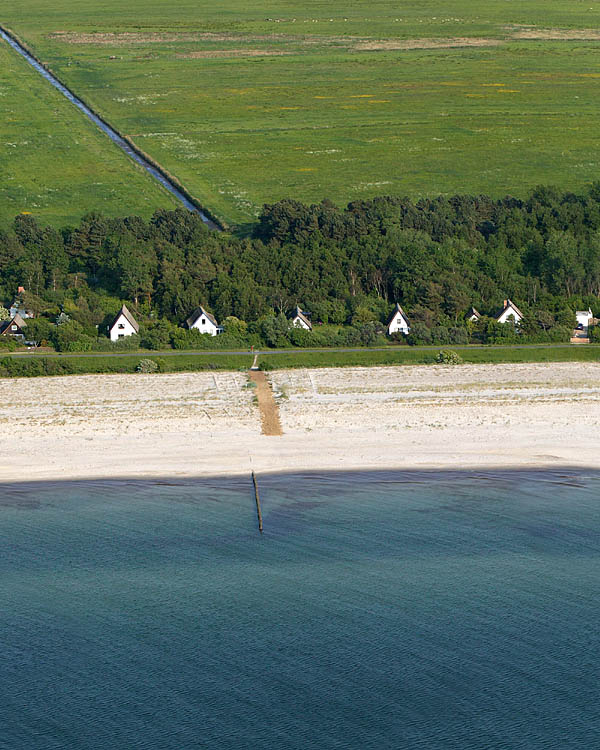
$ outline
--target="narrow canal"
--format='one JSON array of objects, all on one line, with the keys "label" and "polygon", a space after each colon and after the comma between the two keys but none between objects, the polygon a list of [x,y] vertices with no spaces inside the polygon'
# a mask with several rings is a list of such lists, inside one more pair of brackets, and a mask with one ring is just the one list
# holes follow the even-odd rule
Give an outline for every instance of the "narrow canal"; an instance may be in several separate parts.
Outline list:
[{"label": "narrow canal", "polygon": [[205,223],[212,229],[219,229],[216,224],[190,201],[180,189],[145,158],[134,150],[129,143],[120,136],[111,126],[98,116],[33,57],[26,49],[0,27],[0,37],[5,41],[19,54],[46,80],[59,91],[99,128],[134,161],[144,168],[151,176],[165,188],[187,209],[198,214]]}]

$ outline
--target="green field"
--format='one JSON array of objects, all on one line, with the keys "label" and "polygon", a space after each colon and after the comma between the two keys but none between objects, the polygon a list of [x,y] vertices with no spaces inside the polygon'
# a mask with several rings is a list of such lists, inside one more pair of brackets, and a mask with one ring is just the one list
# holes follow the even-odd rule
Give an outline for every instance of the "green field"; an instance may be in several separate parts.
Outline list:
[{"label": "green field", "polygon": [[[526,0],[522,2],[457,0],[374,1],[369,3],[282,2],[225,0],[217,4],[155,0],[56,1],[50,8],[46,0],[3,0],[0,21],[16,32],[54,72],[116,127],[182,181],[201,202],[229,222],[251,222],[263,203],[289,196],[312,202],[327,197],[339,203],[389,193],[419,196],[460,192],[521,195],[540,182],[577,189],[598,178],[600,159],[600,5],[570,0]],[[138,190],[131,190],[126,213],[137,211]],[[76,189],[71,202],[62,209],[71,216],[79,206]],[[15,206],[20,196],[4,186]]]},{"label": "green field", "polygon": [[79,221],[84,212],[99,209],[109,214],[120,215],[127,211],[149,216],[157,207],[175,207],[174,200],[90,123],[63,97],[47,83],[4,43],[0,41],[0,227],[5,226],[20,212],[29,212],[57,225]]}]

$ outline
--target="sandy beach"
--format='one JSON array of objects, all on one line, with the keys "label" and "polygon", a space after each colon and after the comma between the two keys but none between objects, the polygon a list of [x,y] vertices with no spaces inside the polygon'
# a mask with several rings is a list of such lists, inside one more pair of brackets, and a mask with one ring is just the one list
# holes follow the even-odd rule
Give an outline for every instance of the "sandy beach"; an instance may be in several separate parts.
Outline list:
[{"label": "sandy beach", "polygon": [[583,466],[599,468],[597,437],[600,424],[600,363],[562,363],[550,364],[430,366],[325,369],[279,371],[268,374],[279,409],[283,436],[263,436],[258,408],[246,373],[228,372],[151,375],[102,375],[0,380],[0,420],[2,431],[0,478],[2,482],[111,477],[185,477],[279,471],[378,469],[440,469]]}]

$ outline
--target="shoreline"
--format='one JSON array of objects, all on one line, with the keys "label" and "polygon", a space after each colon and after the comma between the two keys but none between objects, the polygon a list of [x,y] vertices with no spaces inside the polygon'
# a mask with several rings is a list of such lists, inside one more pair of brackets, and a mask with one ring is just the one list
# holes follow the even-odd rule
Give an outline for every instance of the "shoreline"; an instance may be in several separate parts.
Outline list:
[{"label": "shoreline", "polygon": [[[416,485],[480,480],[484,482],[495,481],[515,482],[541,478],[553,485],[579,486],[575,484],[588,479],[600,479],[600,468],[586,466],[553,466],[493,467],[475,468],[469,467],[449,469],[424,468],[420,469],[369,469],[284,471],[255,474],[261,488],[268,490],[281,482],[322,481],[338,482],[351,480],[353,484],[376,482],[403,485]],[[125,485],[133,491],[150,487],[183,487],[229,485],[246,489],[249,498],[254,499],[252,474],[239,473],[223,475],[170,476],[124,476],[60,478],[14,481],[0,481],[0,490],[8,494],[12,492],[52,489],[63,487],[88,486],[92,488],[111,487],[118,489]]]},{"label": "shoreline", "polygon": [[0,425],[4,437],[0,445],[0,484],[44,481],[130,479],[182,480],[244,476],[312,472],[561,470],[594,470],[600,467],[596,438],[600,424],[600,364],[590,363],[386,367],[275,371],[268,374],[279,410],[284,435],[267,436],[260,433],[260,417],[246,373],[220,371],[155,375],[85,375],[0,381]]}]

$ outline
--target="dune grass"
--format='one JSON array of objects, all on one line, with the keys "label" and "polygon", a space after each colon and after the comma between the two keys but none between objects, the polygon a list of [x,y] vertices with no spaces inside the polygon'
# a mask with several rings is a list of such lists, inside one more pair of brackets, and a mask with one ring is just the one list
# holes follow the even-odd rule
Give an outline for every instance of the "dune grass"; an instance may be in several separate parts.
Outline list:
[{"label": "dune grass", "polygon": [[[576,189],[597,178],[600,140],[596,124],[600,108],[600,33],[587,30],[600,27],[600,7],[554,0],[512,3],[496,0],[474,6],[471,0],[433,0],[395,4],[385,0],[365,4],[259,0],[254,5],[231,0],[201,8],[192,0],[172,4],[157,0],[55,2],[50,13],[45,0],[4,0],[0,21],[15,30],[54,71],[123,133],[175,175],[201,201],[224,219],[242,224],[253,219],[263,203],[290,196],[313,202],[326,197],[340,203],[381,194],[398,193],[418,196],[460,192],[520,195],[541,182]],[[439,43],[479,45],[462,47],[435,47]]]}]

